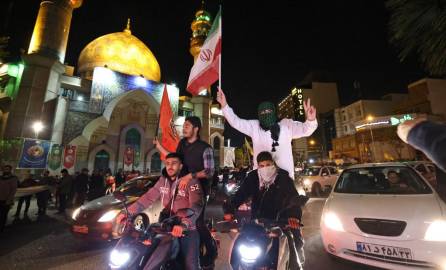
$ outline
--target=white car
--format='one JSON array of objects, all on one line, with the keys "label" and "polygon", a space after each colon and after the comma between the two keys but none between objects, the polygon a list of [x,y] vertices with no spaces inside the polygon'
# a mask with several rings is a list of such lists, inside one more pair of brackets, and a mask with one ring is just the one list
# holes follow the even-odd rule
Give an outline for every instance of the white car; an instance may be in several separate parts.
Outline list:
[{"label": "white car", "polygon": [[304,190],[316,196],[320,196],[323,191],[330,190],[334,185],[338,176],[336,168],[331,166],[312,166],[304,169],[300,177]]},{"label": "white car", "polygon": [[352,166],[343,171],[330,195],[326,201],[321,218],[321,234],[325,250],[333,256],[360,263],[387,269],[446,269],[446,205],[434,190],[419,173],[409,166],[401,163],[384,163],[380,164],[364,164]]}]

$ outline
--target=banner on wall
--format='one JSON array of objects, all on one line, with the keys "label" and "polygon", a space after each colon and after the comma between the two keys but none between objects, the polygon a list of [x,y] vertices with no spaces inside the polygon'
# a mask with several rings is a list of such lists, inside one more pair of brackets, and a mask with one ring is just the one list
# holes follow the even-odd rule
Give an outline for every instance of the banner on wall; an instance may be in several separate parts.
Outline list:
[{"label": "banner on wall", "polygon": [[62,145],[56,144],[54,144],[51,149],[48,159],[48,168],[52,170],[56,170],[60,168],[61,164],[63,149]]},{"label": "banner on wall", "polygon": [[69,145],[67,146],[66,146],[64,150],[63,167],[67,169],[71,169],[74,166],[76,158],[76,146]]},{"label": "banner on wall", "polygon": [[49,141],[33,139],[24,139],[23,148],[22,146],[21,156],[18,164],[18,168],[42,169],[46,168],[47,160],[48,155],[51,143]]},{"label": "banner on wall", "polygon": [[125,149],[124,154],[124,165],[129,166],[131,166],[133,164],[134,158],[134,150],[131,146],[127,146]]}]

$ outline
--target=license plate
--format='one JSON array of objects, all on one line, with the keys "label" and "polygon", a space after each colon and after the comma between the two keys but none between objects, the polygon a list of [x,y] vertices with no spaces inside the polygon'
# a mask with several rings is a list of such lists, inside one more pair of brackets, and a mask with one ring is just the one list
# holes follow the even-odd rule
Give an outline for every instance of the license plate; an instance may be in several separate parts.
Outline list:
[{"label": "license plate", "polygon": [[81,233],[84,234],[88,234],[88,227],[84,225],[81,226],[77,225],[73,225],[72,230],[73,228],[73,232]]},{"label": "license plate", "polygon": [[357,248],[357,251],[364,253],[396,258],[407,259],[412,259],[412,254],[410,249],[406,248],[397,247],[381,245],[374,244],[361,242],[357,242],[356,244]]}]

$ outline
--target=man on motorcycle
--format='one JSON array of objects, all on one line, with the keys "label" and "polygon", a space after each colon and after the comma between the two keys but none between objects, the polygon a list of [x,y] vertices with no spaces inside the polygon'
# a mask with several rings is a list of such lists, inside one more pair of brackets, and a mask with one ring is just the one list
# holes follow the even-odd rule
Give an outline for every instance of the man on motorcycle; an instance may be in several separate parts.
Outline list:
[{"label": "man on motorcycle", "polygon": [[[196,226],[196,221],[203,209],[203,192],[198,179],[191,179],[188,183],[185,189],[178,189],[180,174],[183,165],[181,155],[174,153],[170,153],[166,156],[165,163],[166,167],[163,174],[152,188],[128,208],[129,215],[134,216],[150,206],[156,201],[160,199],[164,208],[163,213],[174,214],[180,209],[189,208],[194,210],[194,214],[189,218],[183,218],[180,225],[173,226],[172,235],[179,238],[181,254],[183,258],[183,263],[186,269],[194,270],[199,269],[199,235]],[[117,219],[118,224],[125,218],[125,214],[120,214]],[[183,235],[184,230],[187,230],[187,234]]]},{"label": "man on motorcycle", "polygon": [[297,191],[292,180],[287,171],[277,167],[274,163],[272,155],[267,151],[259,153],[257,157],[258,169],[250,172],[235,195],[228,201],[223,206],[225,214],[223,219],[230,221],[234,219],[234,213],[236,209],[250,198],[252,199],[251,210],[251,219],[263,218],[275,220],[280,212],[280,219],[287,218],[291,234],[294,239],[294,245],[290,240],[290,250],[294,250],[293,255],[297,256],[296,252],[303,247],[303,240],[300,231],[300,223],[302,212],[300,205],[289,206],[290,201],[300,196]]}]

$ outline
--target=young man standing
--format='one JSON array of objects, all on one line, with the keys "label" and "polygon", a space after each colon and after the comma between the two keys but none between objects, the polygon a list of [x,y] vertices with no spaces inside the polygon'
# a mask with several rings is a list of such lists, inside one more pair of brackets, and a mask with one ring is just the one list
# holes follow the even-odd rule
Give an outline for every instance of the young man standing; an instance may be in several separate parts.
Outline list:
[{"label": "young man standing", "polygon": [[[247,120],[241,119],[234,113],[232,109],[227,103],[225,95],[220,88],[217,94],[217,101],[220,103],[224,117],[232,127],[252,138],[253,144],[254,156],[257,156],[260,152],[265,151],[271,152],[275,161],[279,167],[287,171],[294,181],[294,166],[291,143],[293,139],[310,136],[316,130],[318,125],[316,117],[316,108],[310,104],[309,98],[303,105],[305,111],[306,119],[304,123],[285,118],[279,121],[276,112],[276,108],[274,104],[270,102],[264,102],[258,105],[258,120]],[[254,159],[254,169],[257,169],[257,163]]]},{"label": "young man standing", "polygon": [[[172,235],[179,238],[180,242],[180,251],[185,261],[183,263],[186,269],[194,270],[199,269],[199,236],[197,229],[196,222],[202,211],[203,207],[203,192],[198,179],[191,179],[183,190],[179,188],[180,178],[180,173],[183,166],[181,155],[174,153],[170,153],[166,156],[165,165],[165,170],[163,170],[163,174],[152,188],[128,208],[130,216],[134,216],[150,206],[156,201],[160,199],[164,208],[163,212],[174,214],[180,209],[189,208],[194,210],[194,214],[189,218],[183,218],[180,225],[173,226]],[[125,218],[125,214],[120,214],[117,218],[118,224]],[[183,236],[183,230],[188,229],[187,235]]]},{"label": "young man standing", "polygon": [[[200,139],[199,134],[201,127],[201,119],[195,116],[190,116],[185,119],[183,126],[183,137],[180,141],[177,147],[176,152],[184,157],[185,175],[180,178],[180,189],[184,189],[192,179],[198,179],[202,187],[203,191],[204,197],[208,196],[210,186],[209,182],[215,171],[213,150],[211,146]],[[206,200],[204,206],[202,213],[197,222],[197,227],[200,234],[200,240],[206,247],[207,254],[204,258],[203,267],[206,268],[211,268],[214,261],[217,256],[217,248],[215,245],[211,235],[204,221],[204,213],[206,204]],[[168,154],[168,151],[162,147],[160,143],[155,138],[154,143],[159,151],[164,154]]]},{"label": "young man standing", "polygon": [[0,232],[3,232],[5,225],[6,225],[8,213],[11,207],[14,203],[14,198],[17,188],[18,182],[18,178],[12,174],[12,167],[9,165],[4,165],[2,169],[3,172],[0,178]]}]

